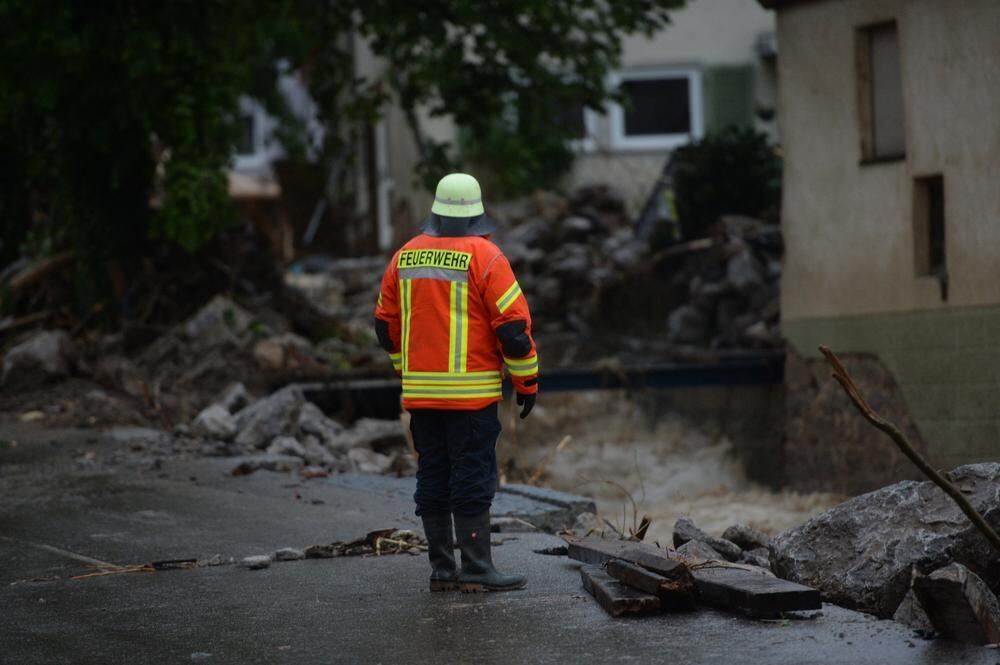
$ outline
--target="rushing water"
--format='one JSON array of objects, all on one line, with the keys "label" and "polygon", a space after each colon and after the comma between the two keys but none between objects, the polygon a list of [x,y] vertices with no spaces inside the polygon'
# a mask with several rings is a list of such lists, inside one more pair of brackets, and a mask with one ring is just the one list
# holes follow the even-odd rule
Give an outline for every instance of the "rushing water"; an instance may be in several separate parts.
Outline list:
[{"label": "rushing water", "polygon": [[740,463],[733,454],[733,444],[710,423],[696,425],[671,412],[650,418],[622,393],[592,392],[552,396],[536,409],[528,423],[516,422],[509,407],[504,413],[505,434],[498,451],[509,481],[523,482],[534,475],[536,483],[594,497],[600,516],[620,529],[634,527],[636,516],[649,515],[653,521],[646,540],[669,543],[673,522],[687,515],[706,531],[719,536],[728,525],[743,522],[772,534],[790,528],[838,503],[843,497],[822,493],[774,492],[748,480]]}]

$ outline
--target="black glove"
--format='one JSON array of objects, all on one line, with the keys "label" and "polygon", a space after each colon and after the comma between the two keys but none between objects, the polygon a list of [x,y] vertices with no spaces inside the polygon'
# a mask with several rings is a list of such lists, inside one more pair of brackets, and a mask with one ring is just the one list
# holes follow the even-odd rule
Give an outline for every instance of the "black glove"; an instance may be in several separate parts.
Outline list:
[{"label": "black glove", "polygon": [[527,394],[517,393],[516,400],[517,405],[523,405],[520,415],[520,419],[525,419],[532,410],[536,400],[536,394]]}]

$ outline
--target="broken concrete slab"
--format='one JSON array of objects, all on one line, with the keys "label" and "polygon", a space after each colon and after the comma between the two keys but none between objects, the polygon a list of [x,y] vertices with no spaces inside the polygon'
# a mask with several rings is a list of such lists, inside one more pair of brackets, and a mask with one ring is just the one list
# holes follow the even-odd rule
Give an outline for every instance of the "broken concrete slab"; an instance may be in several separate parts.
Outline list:
[{"label": "broken concrete slab", "polygon": [[273,557],[275,561],[289,561],[300,560],[306,557],[303,550],[295,548],[283,548],[274,552]]},{"label": "broken concrete slab", "polygon": [[[1000,556],[952,500],[932,482],[904,481],[851,499],[793,529],[778,535],[771,546],[773,571],[779,576],[820,589],[825,600],[872,613],[881,618],[891,618],[910,587],[912,567],[925,575],[951,562],[962,563],[995,588],[1000,582]],[[1000,463],[983,463],[958,467],[950,473],[952,480],[994,529],[1000,529]]]},{"label": "broken concrete slab", "polygon": [[245,557],[241,561],[241,565],[252,570],[268,568],[272,561],[271,557],[268,555],[254,555]]},{"label": "broken concrete slab", "polygon": [[290,385],[244,408],[235,415],[235,421],[238,431],[235,442],[239,445],[255,448],[264,448],[278,435],[292,432],[305,402],[303,394],[297,386]]},{"label": "broken concrete slab", "polygon": [[684,611],[693,610],[695,606],[695,586],[688,584],[681,584],[634,564],[618,559],[612,559],[607,562],[606,570],[609,575],[630,587],[649,594],[657,596],[660,600],[660,607],[665,610],[674,611]]},{"label": "broken concrete slab", "polygon": [[611,577],[598,566],[584,566],[580,568],[581,579],[584,587],[607,612],[614,617],[644,615],[650,614],[660,611],[660,600],[658,596],[634,589]]},{"label": "broken concrete slab", "polygon": [[734,543],[728,540],[711,536],[697,527],[691,519],[685,517],[677,520],[673,528],[673,541],[675,547],[679,547],[692,540],[700,541],[708,545],[729,561],[738,561],[742,554],[742,549]]},{"label": "broken concrete slab", "polygon": [[916,595],[915,591],[912,588],[906,595],[893,615],[893,620],[914,629],[918,633],[925,636],[933,635],[935,631],[931,621]]},{"label": "broken concrete slab", "polygon": [[596,503],[588,497],[584,497],[544,487],[512,483],[503,486],[503,490],[507,493],[526,497],[538,501],[549,503],[580,515],[586,513],[597,514]]},{"label": "broken concrete slab", "polygon": [[916,576],[913,588],[916,595],[935,629],[943,635],[966,643],[982,645],[1000,643],[1000,603],[995,595],[981,578],[960,563],[953,563],[926,576]]}]

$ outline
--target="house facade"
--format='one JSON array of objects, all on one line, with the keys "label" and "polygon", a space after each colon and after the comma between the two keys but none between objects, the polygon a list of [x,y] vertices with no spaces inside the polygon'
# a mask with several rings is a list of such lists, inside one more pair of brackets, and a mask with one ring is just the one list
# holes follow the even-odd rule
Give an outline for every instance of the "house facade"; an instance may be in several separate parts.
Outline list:
[{"label": "house facade", "polygon": [[786,249],[782,291],[782,327],[791,346],[805,356],[815,356],[819,343],[838,351],[873,354],[893,373],[933,464],[941,467],[1000,458],[1000,97],[1000,4],[994,0],[761,0],[777,14],[780,134],[785,166],[782,220]]}]

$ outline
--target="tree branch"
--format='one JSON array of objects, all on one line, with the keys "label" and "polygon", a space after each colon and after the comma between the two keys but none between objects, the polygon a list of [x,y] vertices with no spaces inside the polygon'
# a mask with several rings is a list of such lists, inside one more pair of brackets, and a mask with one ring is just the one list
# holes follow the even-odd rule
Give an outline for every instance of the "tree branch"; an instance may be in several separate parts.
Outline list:
[{"label": "tree branch", "polygon": [[947,493],[996,550],[1000,551],[1000,537],[951,481],[932,467],[913,447],[897,426],[878,415],[864,399],[845,368],[839,359],[830,348],[821,345],[819,349],[833,369],[833,376],[840,384],[863,417],[874,426],[889,436],[909,459],[932,481]]}]

